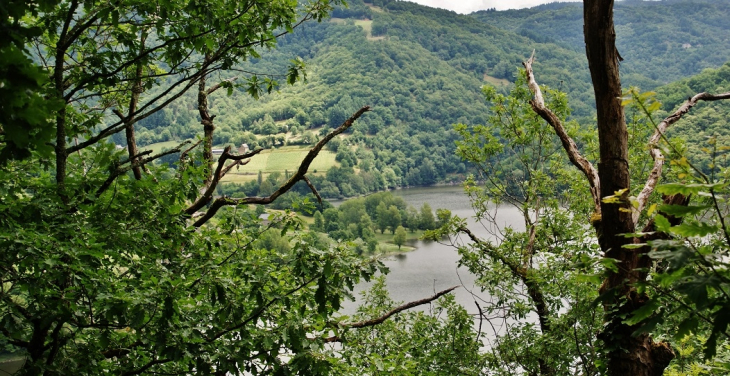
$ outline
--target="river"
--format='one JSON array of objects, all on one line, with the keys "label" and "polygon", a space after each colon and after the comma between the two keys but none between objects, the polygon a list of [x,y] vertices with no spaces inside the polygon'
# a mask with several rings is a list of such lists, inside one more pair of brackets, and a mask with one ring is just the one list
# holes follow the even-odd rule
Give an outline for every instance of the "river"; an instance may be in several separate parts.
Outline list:
[{"label": "river", "polygon": [[[474,300],[489,298],[475,284],[476,277],[465,268],[458,266],[459,258],[457,250],[446,242],[434,242],[417,240],[408,244],[415,247],[413,251],[384,258],[384,263],[391,271],[386,277],[387,285],[392,299],[396,301],[407,302],[432,296],[436,292],[458,285],[462,286],[453,293],[460,304],[466,308],[469,313],[478,313]],[[481,238],[491,238],[490,229],[474,219],[475,213],[466,194],[461,186],[426,187],[397,190],[392,193],[403,198],[408,204],[418,209],[426,202],[434,209],[448,209],[456,216],[467,219],[469,228]],[[500,228],[511,226],[516,229],[525,229],[521,216],[515,208],[505,206],[499,208],[497,219]],[[343,313],[352,314],[360,302],[345,301]],[[373,284],[362,282],[355,287],[355,294],[359,301],[359,293]],[[430,306],[424,305],[419,308],[427,311]]]}]

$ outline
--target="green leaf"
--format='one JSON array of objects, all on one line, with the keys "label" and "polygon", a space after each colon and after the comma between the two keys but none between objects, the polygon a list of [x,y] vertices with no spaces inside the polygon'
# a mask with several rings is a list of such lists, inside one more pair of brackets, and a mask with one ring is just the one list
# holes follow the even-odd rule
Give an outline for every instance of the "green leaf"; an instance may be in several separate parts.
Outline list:
[{"label": "green leaf", "polygon": [[654,218],[654,222],[657,230],[660,232],[668,232],[671,227],[671,224],[668,219],[660,214],[657,214]]},{"label": "green leaf", "polygon": [[649,333],[653,332],[658,325],[664,323],[664,317],[661,315],[656,315],[644,321],[643,325],[634,332],[633,335],[638,335],[644,333]]},{"label": "green leaf", "polygon": [[322,314],[326,313],[327,306],[326,297],[326,292],[327,280],[324,276],[319,279],[318,283],[318,287],[315,294],[315,301],[318,305],[318,313]]},{"label": "green leaf", "polygon": [[622,246],[622,248],[632,250],[641,248],[647,245],[646,243],[634,243],[630,244],[626,244]]},{"label": "green leaf", "polygon": [[599,262],[604,268],[613,272],[618,272],[618,264],[622,262],[621,261],[616,259],[606,257],[599,259]]},{"label": "green leaf", "polygon": [[638,309],[633,311],[630,318],[624,320],[624,323],[632,326],[642,322],[654,314],[657,309],[661,307],[661,303],[657,299],[653,299],[644,304],[643,306]]},{"label": "green leaf", "polygon": [[702,237],[710,234],[719,231],[719,226],[712,225],[705,223],[699,223],[695,224],[691,223],[683,223],[677,226],[671,227],[670,231],[675,234],[685,237],[690,237],[697,236]]},{"label": "green leaf", "polygon": [[681,322],[674,336],[675,340],[680,340],[697,328],[699,324],[699,320],[696,316],[692,316]]},{"label": "green leaf", "polygon": [[699,214],[712,207],[708,205],[704,206],[694,206],[672,205],[663,205],[659,207],[659,211],[665,214],[677,217],[683,217],[688,215],[692,215]]}]

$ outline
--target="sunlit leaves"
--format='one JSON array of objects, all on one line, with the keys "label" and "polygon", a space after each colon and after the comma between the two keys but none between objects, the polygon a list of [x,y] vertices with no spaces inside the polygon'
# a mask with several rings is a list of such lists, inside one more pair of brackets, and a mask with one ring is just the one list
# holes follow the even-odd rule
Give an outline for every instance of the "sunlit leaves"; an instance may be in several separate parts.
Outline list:
[{"label": "sunlit leaves", "polygon": [[657,192],[667,195],[681,194],[686,196],[691,195],[698,195],[708,193],[711,191],[721,189],[727,187],[728,183],[722,182],[711,184],[700,184],[694,183],[690,184],[676,183],[668,183],[657,186]]}]

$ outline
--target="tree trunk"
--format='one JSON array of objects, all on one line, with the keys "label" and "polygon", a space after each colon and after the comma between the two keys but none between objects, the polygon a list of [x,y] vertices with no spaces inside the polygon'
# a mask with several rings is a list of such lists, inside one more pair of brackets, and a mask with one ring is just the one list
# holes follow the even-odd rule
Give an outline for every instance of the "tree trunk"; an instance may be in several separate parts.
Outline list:
[{"label": "tree trunk", "polygon": [[601,197],[610,196],[621,190],[626,190],[620,203],[601,203],[601,219],[597,226],[599,244],[605,256],[618,261],[618,271],[610,273],[601,288],[601,293],[610,294],[611,298],[606,303],[606,325],[598,337],[603,340],[608,351],[608,376],[651,376],[660,375],[675,355],[666,343],[654,343],[648,335],[632,336],[637,328],[624,324],[622,317],[645,304],[646,297],[636,293],[630,285],[644,277],[635,271],[638,264],[638,251],[622,248],[635,240],[619,235],[635,232],[631,208],[628,198],[630,183],[628,151],[628,135],[621,99],[622,94],[619,73],[620,56],[615,46],[615,33],[613,21],[613,0],[584,0],[584,30],[587,55],[596,98],[597,118],[600,152],[599,172]]},{"label": "tree trunk", "polygon": [[[132,86],[132,90],[126,122],[125,133],[127,144],[128,152],[133,173],[136,180],[140,180],[142,178],[141,167],[133,165],[140,159],[135,157],[138,153],[138,149],[136,143],[136,139],[134,126],[136,121],[136,112],[140,97],[143,90],[142,76],[143,74],[143,66],[141,62],[137,62],[135,69],[135,80]],[[145,35],[141,36],[141,54],[144,49]]]},{"label": "tree trunk", "polygon": [[[206,166],[204,186],[207,188],[211,183],[213,179],[213,156],[212,152],[213,140],[213,136],[215,128],[213,121],[215,116],[210,116],[208,109],[208,92],[206,79],[207,73],[204,71],[199,82],[198,101],[198,110],[204,130],[203,155],[204,162]],[[211,58],[209,52],[205,57],[205,63],[209,62]]]}]

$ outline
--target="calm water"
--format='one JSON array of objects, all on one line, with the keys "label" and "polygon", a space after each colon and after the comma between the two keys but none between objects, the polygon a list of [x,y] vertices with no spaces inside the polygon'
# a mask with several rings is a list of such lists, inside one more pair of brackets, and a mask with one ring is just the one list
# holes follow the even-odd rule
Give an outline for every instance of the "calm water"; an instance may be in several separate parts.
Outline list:
[{"label": "calm water", "polygon": [[[384,260],[384,264],[391,270],[386,277],[388,288],[392,298],[397,301],[407,302],[432,296],[436,292],[458,285],[464,286],[454,291],[457,301],[471,313],[477,313],[474,294],[483,299],[488,299],[475,284],[475,276],[464,267],[458,267],[459,256],[455,248],[449,244],[449,240],[442,242],[425,242],[421,240],[408,244],[417,248],[413,251],[392,256]],[[461,186],[453,187],[433,187],[415,188],[392,191],[394,195],[401,196],[410,205],[419,209],[426,202],[434,209],[449,209],[453,215],[468,219],[469,228],[481,238],[490,238],[490,229],[474,220],[474,212],[466,195]],[[500,228],[508,226],[518,229],[524,228],[521,217],[513,207],[500,208],[497,217]],[[352,314],[357,306],[358,302],[346,302],[343,313]],[[361,283],[355,287],[355,294],[359,299],[359,292],[368,289],[372,283]],[[420,308],[427,311],[430,306],[424,305]]]}]

